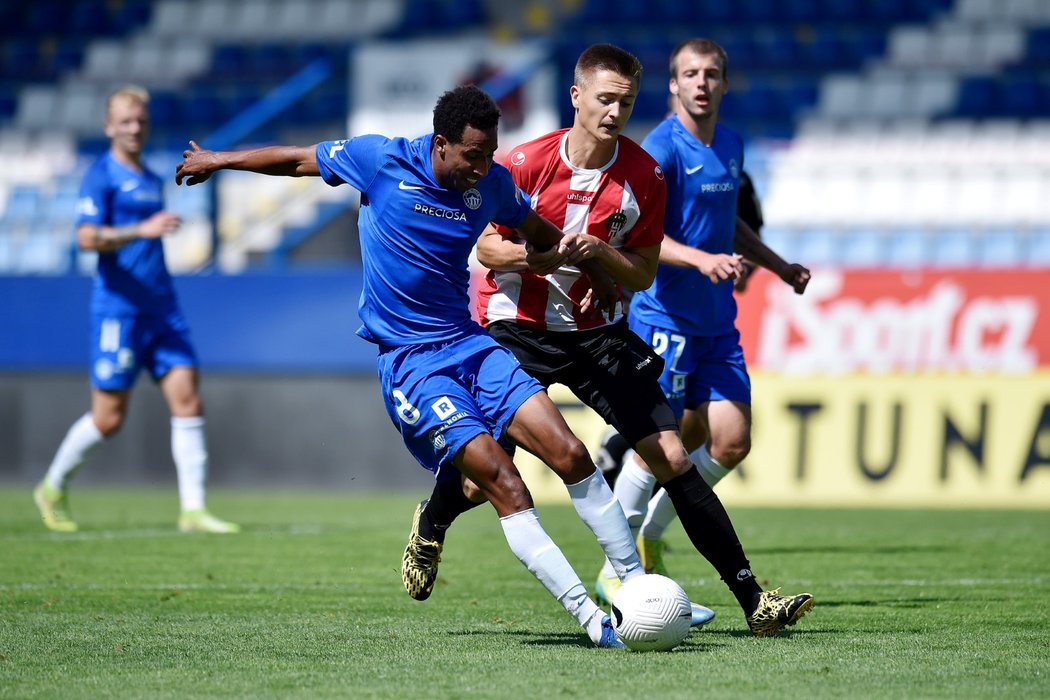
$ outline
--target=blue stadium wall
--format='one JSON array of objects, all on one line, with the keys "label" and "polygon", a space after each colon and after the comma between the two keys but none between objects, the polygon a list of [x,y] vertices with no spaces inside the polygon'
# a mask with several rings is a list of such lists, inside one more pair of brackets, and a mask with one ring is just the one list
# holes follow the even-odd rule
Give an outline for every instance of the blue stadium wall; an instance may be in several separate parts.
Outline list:
[{"label": "blue stadium wall", "polygon": [[[355,336],[361,278],[358,269],[301,273],[190,276],[176,277],[176,286],[202,362],[202,386],[211,455],[211,482],[218,485],[359,488],[412,488],[423,492],[432,481],[406,452],[382,405],[374,369],[375,347]],[[70,423],[89,408],[89,385],[87,381],[89,277],[0,278],[0,465],[0,481],[27,482],[40,478]],[[129,418],[121,432],[103,446],[77,478],[77,483],[175,484],[170,454],[168,414],[161,395],[146,375],[141,375],[136,389]]]}]

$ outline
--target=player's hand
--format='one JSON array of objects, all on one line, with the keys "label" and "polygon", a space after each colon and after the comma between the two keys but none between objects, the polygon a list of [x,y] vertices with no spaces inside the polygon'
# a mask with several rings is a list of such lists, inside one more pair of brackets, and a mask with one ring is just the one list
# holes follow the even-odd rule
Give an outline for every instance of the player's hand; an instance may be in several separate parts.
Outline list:
[{"label": "player's hand", "polygon": [[545,251],[537,251],[531,244],[526,242],[525,246],[526,254],[525,260],[529,267],[530,271],[538,275],[543,276],[553,273],[561,267],[565,262],[565,255],[560,252],[557,247],[553,247]]},{"label": "player's hand", "polygon": [[734,291],[743,293],[746,290],[750,277],[754,274],[757,268],[754,264],[745,260],[742,264],[741,273],[734,283]]},{"label": "player's hand", "polygon": [[743,272],[743,257],[737,254],[704,254],[698,267],[699,271],[715,284],[729,280],[737,280]]},{"label": "player's hand", "polygon": [[179,186],[185,178],[187,185],[191,186],[205,182],[215,170],[220,169],[215,162],[214,152],[202,149],[195,141],[189,140],[190,148],[183,152],[183,161],[177,164],[175,180]]},{"label": "player's hand", "polygon": [[137,229],[140,238],[159,238],[178,229],[182,222],[182,218],[173,213],[162,211],[154,214],[138,224]]},{"label": "player's hand", "polygon": [[612,321],[620,296],[612,276],[600,269],[595,271],[589,271],[588,275],[591,285],[581,303],[581,312],[586,315],[596,312],[604,312],[608,319]]},{"label": "player's hand", "polygon": [[583,261],[598,256],[600,249],[601,241],[595,237],[585,233],[568,233],[563,236],[558,247],[559,251],[565,256],[567,264],[576,265]]},{"label": "player's hand", "polygon": [[782,280],[793,288],[796,294],[803,294],[808,284],[811,277],[810,271],[802,265],[795,263],[787,265],[781,272],[780,276]]}]

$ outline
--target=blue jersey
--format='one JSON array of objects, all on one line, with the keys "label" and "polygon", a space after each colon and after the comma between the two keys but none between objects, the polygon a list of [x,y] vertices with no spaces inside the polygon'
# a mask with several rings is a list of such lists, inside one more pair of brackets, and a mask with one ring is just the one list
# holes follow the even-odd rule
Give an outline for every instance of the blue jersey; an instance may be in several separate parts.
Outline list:
[{"label": "blue jersey", "polygon": [[[712,146],[706,146],[688,132],[674,114],[657,126],[641,144],[658,162],[664,171],[668,183],[664,227],[665,234],[678,242],[714,254],[729,254],[733,252],[737,209],[737,198],[743,164],[743,142],[740,136],[722,125],[716,125]],[[630,315],[650,325],[672,329],[692,336],[714,336],[733,332],[737,310],[731,282],[715,284],[697,270],[660,264],[652,287],[633,296]]]},{"label": "blue jersey", "polygon": [[[166,314],[177,307],[173,284],[165,263],[163,245],[160,239],[135,239],[113,251],[99,254],[91,308],[93,313],[104,315],[151,314]],[[85,223],[101,226],[119,227],[137,224],[163,209],[162,183],[158,176],[144,168],[137,170],[120,162],[108,152],[89,167],[82,181],[78,200],[76,226]]]},{"label": "blue jersey", "polygon": [[486,176],[465,192],[443,188],[434,177],[431,160],[432,134],[412,140],[371,135],[340,141],[323,142],[317,145],[316,158],[321,175],[329,185],[349,184],[362,192],[359,225],[364,277],[359,313],[363,325],[357,334],[371,342],[387,347],[449,341],[477,332],[478,326],[470,314],[468,258],[482,230],[491,221],[517,229],[531,212],[528,200],[517,188],[505,167],[494,163]]}]

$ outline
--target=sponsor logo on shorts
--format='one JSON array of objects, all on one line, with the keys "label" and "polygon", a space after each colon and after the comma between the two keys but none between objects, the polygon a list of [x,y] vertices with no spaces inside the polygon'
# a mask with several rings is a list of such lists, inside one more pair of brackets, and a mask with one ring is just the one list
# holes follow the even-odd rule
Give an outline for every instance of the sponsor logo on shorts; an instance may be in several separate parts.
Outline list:
[{"label": "sponsor logo on shorts", "polygon": [[439,400],[432,404],[431,408],[440,420],[444,420],[455,413],[458,410],[450,399],[446,396],[442,396]]}]

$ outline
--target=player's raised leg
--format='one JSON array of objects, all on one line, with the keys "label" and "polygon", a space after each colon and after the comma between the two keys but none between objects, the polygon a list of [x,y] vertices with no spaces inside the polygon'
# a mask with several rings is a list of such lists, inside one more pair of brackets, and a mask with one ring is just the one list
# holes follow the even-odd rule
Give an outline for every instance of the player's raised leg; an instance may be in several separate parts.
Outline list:
[{"label": "player's raised leg", "polygon": [[455,466],[475,484],[497,511],[509,546],[520,561],[584,628],[592,641],[600,647],[623,648],[613,630],[610,618],[588,596],[585,587],[561,551],[545,531],[540,523],[527,488],[510,458],[490,435],[480,434],[468,443],[455,458]]}]

